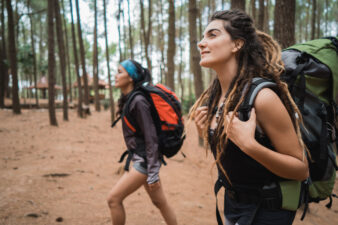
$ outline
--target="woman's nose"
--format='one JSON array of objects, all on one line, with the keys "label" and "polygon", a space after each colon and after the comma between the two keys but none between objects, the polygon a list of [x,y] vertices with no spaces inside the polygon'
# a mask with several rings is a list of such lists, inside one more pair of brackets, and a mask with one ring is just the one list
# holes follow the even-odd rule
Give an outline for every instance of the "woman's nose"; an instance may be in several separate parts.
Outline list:
[{"label": "woman's nose", "polygon": [[197,45],[199,49],[203,49],[204,48],[206,43],[204,39],[201,40],[201,41],[197,43]]}]

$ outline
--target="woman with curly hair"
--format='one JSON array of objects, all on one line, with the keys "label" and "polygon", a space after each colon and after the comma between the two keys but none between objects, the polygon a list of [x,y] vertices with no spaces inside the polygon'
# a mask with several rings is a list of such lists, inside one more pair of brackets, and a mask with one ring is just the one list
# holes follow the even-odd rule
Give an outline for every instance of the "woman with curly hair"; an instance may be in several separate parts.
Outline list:
[{"label": "woman with curly hair", "polygon": [[[276,182],[284,180],[294,180],[301,181],[306,179],[309,173],[299,126],[301,122],[300,114],[288,91],[286,84],[279,79],[284,70],[283,64],[281,60],[281,51],[279,45],[268,35],[255,29],[253,21],[244,11],[236,10],[215,12],[204,32],[203,38],[198,44],[201,56],[200,65],[212,69],[217,73],[217,77],[191,108],[190,117],[194,119],[199,134],[208,142],[215,157],[221,183],[225,188],[224,213],[226,224],[237,224],[241,225],[252,224],[287,225],[293,222],[295,215],[295,211],[282,209],[280,196],[273,196],[273,200],[264,198],[265,194],[263,190],[276,186]],[[257,95],[247,122],[239,119],[239,109],[253,82],[257,77],[266,79],[276,84],[276,89],[263,88]]]}]

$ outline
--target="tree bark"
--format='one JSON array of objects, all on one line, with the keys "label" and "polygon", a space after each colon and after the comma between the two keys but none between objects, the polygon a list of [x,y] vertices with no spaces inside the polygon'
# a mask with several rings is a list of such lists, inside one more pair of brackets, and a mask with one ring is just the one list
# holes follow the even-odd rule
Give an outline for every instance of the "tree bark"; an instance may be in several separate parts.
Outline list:
[{"label": "tree bark", "polygon": [[231,9],[241,9],[241,10],[245,11],[245,0],[231,0]]},{"label": "tree bark", "polygon": [[190,52],[190,70],[191,72],[194,76],[195,95],[196,99],[202,94],[203,90],[203,85],[201,68],[199,64],[200,59],[200,55],[198,50],[197,47],[197,34],[196,19],[198,15],[198,10],[196,6],[196,1],[194,0],[190,0],[189,3],[189,30]]},{"label": "tree bark", "polygon": [[182,24],[183,12],[183,6],[184,2],[185,1],[181,0],[180,11],[180,20],[179,31],[179,39],[180,57],[180,61],[178,75],[179,83],[181,91],[181,95],[180,97],[182,104],[184,100],[184,86],[182,78],[183,62],[183,49],[182,42],[183,44],[182,35],[182,30],[183,22]]},{"label": "tree bark", "polygon": [[164,43],[164,39],[163,22],[163,7],[162,0],[159,0],[159,5],[160,5],[159,9],[158,24],[158,30],[159,34],[158,39],[159,44],[161,53],[160,74],[160,82],[163,83],[164,83],[164,79],[163,77],[165,76],[166,72],[165,68],[167,68],[166,64],[164,48],[165,48]]},{"label": "tree bark", "polygon": [[168,45],[167,54],[168,72],[166,78],[166,83],[170,89],[171,88],[174,92],[175,90],[175,85],[174,81],[175,73],[175,65],[174,60],[176,44],[175,41],[176,32],[175,23],[175,5],[174,0],[169,0],[169,19],[168,24],[169,22],[168,35]]},{"label": "tree bark", "polygon": [[0,108],[6,107],[5,106],[5,102],[4,102],[8,88],[8,79],[9,81],[8,74],[8,67],[6,63],[7,59],[6,39],[5,34],[5,27],[4,16],[5,4],[5,0],[1,0],[1,18],[0,16],[1,23],[1,28],[0,39],[1,37],[0,46]]},{"label": "tree bark", "polygon": [[49,99],[48,103],[49,109],[49,115],[50,125],[57,126],[57,121],[55,112],[54,87],[55,83],[54,70],[55,66],[54,49],[54,14],[55,0],[49,0],[48,3],[48,10],[47,14],[48,22],[47,28],[48,38],[48,95]]},{"label": "tree bark", "polygon": [[250,0],[251,12],[251,16],[254,21],[256,21],[256,0]]},{"label": "tree bark", "polygon": [[118,61],[122,62],[124,59],[124,57],[122,53],[122,49],[121,45],[122,41],[121,36],[121,0],[118,0],[119,3],[118,4],[119,12],[118,10],[117,19],[118,30],[118,34],[119,44],[118,42],[119,48],[119,54],[120,60]]},{"label": "tree bark", "polygon": [[105,42],[106,52],[107,68],[109,87],[109,95],[110,105],[111,117],[111,121],[112,123],[115,119],[115,105],[113,96],[112,91],[111,81],[109,59],[109,51],[108,44],[107,27],[106,10],[106,4],[105,0],[103,0],[104,12],[104,28]]},{"label": "tree bark", "polygon": [[128,19],[129,35],[129,39],[130,49],[131,59],[134,59],[133,41],[132,30],[130,16],[130,0],[127,0],[128,6]]},{"label": "tree bark", "polygon": [[317,10],[318,8],[317,13],[318,11],[317,16],[317,33],[316,38],[320,38],[321,36],[321,23],[322,7],[321,5],[318,1]]},{"label": "tree bark", "polygon": [[39,107],[38,91],[37,86],[37,74],[36,57],[35,47],[34,32],[35,28],[34,30],[33,16],[31,13],[31,2],[32,1],[28,0],[27,5],[28,5],[30,14],[29,15],[30,20],[31,36],[32,53],[33,57],[33,75],[34,81],[35,95],[36,105],[38,109]]},{"label": "tree bark", "polygon": [[72,88],[71,75],[71,71],[70,58],[69,53],[68,38],[68,29],[66,23],[65,15],[64,0],[61,1],[61,2],[63,14],[63,20],[64,28],[65,40],[66,54],[66,59],[68,71],[68,81],[69,97],[70,102],[72,102],[73,98]]},{"label": "tree bark", "polygon": [[11,2],[10,0],[6,0],[7,11],[8,23],[8,33],[9,51],[9,55],[10,65],[12,77],[12,101],[13,113],[16,114],[20,114],[21,112],[21,108],[19,98],[19,92],[18,81],[17,68],[16,47],[16,41],[14,28],[13,13]]},{"label": "tree bark", "polygon": [[274,26],[274,38],[278,41],[282,48],[285,48],[295,43],[295,0],[276,0],[275,10],[274,21],[275,19]]},{"label": "tree bark", "polygon": [[316,0],[312,0],[312,15],[311,30],[311,39],[315,39],[316,23],[316,10],[317,2]]},{"label": "tree bark", "polygon": [[264,14],[265,10],[263,9],[265,9],[264,4],[264,0],[259,0],[259,11],[257,28],[262,31],[264,30]]},{"label": "tree bark", "polygon": [[98,113],[100,110],[100,102],[99,95],[98,82],[99,78],[98,77],[98,59],[97,40],[97,0],[94,0],[94,38],[93,57],[93,73],[94,85],[95,99],[94,97],[95,105],[95,109]]},{"label": "tree bark", "polygon": [[58,0],[55,0],[55,9],[54,14],[55,12],[56,26],[57,35],[58,49],[59,59],[61,76],[63,93],[63,119],[68,122],[68,100],[67,89],[66,74],[65,47],[63,36],[62,25],[60,10],[60,6]]},{"label": "tree bark", "polygon": [[270,34],[269,20],[270,20],[269,12],[270,4],[270,0],[266,0],[266,3],[264,11],[264,29],[263,29],[266,33]]},{"label": "tree bark", "polygon": [[78,35],[80,47],[80,52],[82,68],[83,73],[82,73],[84,84],[84,98],[85,112],[86,114],[90,114],[89,103],[89,92],[87,75],[86,68],[85,55],[85,51],[82,36],[81,21],[79,9],[79,0],[76,0],[76,5],[77,17],[78,27],[77,25],[78,31]]},{"label": "tree bark", "polygon": [[151,0],[148,1],[149,6],[148,13],[148,29],[146,32],[145,24],[144,13],[144,9],[143,0],[140,0],[141,14],[141,26],[143,35],[144,43],[144,47],[145,55],[147,63],[148,69],[151,73],[152,69],[152,67],[149,55],[150,55],[149,50],[150,39],[151,29],[152,24],[151,21],[151,17],[152,5]]},{"label": "tree bark", "polygon": [[75,67],[77,79],[78,89],[78,114],[82,119],[84,115],[83,114],[82,104],[83,100],[82,90],[81,79],[79,72],[79,67],[78,56],[75,32],[75,29],[73,15],[72,0],[69,0],[70,5],[71,17],[72,36],[74,57],[75,63]]}]

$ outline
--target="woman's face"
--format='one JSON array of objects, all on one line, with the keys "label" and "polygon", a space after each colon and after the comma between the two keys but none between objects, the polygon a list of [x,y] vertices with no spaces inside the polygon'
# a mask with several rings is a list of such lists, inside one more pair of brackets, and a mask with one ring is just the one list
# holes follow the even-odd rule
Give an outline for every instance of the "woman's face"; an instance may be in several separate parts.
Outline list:
[{"label": "woman's face", "polygon": [[224,25],[224,20],[214,20],[209,23],[205,30],[203,35],[203,39],[198,43],[198,48],[199,46],[201,56],[200,65],[206,67],[212,68],[220,64],[227,63],[233,56],[234,58],[237,51],[235,42],[231,38],[230,34],[225,30]]},{"label": "woman's face", "polygon": [[118,88],[122,89],[128,87],[129,85],[133,85],[133,81],[131,77],[130,77],[128,73],[123,66],[119,65],[118,68],[117,74],[115,76],[115,87]]}]

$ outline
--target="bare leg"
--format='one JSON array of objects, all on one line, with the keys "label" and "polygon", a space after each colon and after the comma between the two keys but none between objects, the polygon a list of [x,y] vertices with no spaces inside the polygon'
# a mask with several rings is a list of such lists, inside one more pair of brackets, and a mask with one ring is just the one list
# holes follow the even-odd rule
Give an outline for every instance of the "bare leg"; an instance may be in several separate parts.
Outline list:
[{"label": "bare leg", "polygon": [[125,211],[123,205],[123,200],[129,195],[134,192],[142,185],[146,182],[146,180],[147,176],[137,171],[133,168],[131,168],[129,172],[124,173],[123,175],[114,186],[109,194],[107,201],[111,212],[112,222],[113,225],[124,225],[126,216],[125,215]]},{"label": "bare leg", "polygon": [[144,186],[153,203],[160,211],[163,217],[167,224],[168,225],[177,225],[176,215],[171,207],[168,203],[167,201],[161,183],[160,187],[155,190],[150,190],[147,183],[143,185]]}]

